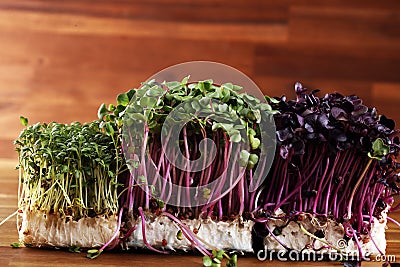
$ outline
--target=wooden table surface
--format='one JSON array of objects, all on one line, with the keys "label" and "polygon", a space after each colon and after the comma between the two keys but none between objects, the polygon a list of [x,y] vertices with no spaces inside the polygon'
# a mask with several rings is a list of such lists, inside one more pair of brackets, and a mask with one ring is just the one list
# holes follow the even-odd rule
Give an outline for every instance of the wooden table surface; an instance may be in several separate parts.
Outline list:
[{"label": "wooden table surface", "polygon": [[[11,248],[10,244],[18,241],[15,217],[0,227],[0,267],[5,266],[88,266],[144,266],[148,267],[153,266],[202,266],[201,256],[192,255],[188,256],[176,255],[145,254],[132,251],[125,253],[114,253],[110,252],[104,253],[98,258],[94,260],[87,259],[85,253],[78,254],[60,250],[39,249],[31,248]],[[17,206],[17,188],[18,174],[15,168],[17,161],[8,159],[0,159],[0,221],[16,210]],[[387,236],[388,242],[387,255],[395,255],[400,262],[400,228],[389,222],[388,227]],[[260,262],[254,256],[248,256],[244,257],[239,257],[239,266],[264,266],[268,265],[281,266],[287,266],[288,262],[281,262],[277,260]],[[340,266],[341,264],[337,262],[291,262],[290,265],[295,266]],[[379,264],[371,262],[364,262],[362,266],[380,266]],[[400,213],[395,213],[390,215],[398,220],[400,219]]]}]

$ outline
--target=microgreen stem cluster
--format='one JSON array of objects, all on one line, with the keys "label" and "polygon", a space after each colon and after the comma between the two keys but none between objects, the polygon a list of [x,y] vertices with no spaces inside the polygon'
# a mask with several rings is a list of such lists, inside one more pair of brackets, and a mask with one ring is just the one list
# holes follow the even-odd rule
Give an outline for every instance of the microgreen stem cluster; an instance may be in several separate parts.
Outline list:
[{"label": "microgreen stem cluster", "polygon": [[117,198],[118,194],[117,190],[118,184],[117,178],[121,171],[117,164],[123,162],[120,153],[116,153],[115,149],[118,145],[111,137],[103,132],[99,126],[99,121],[86,124],[77,123],[67,124],[50,123],[46,124],[35,124],[24,129],[16,142],[19,158],[20,184],[19,207],[32,211],[39,211],[49,214],[57,214],[64,218],[77,220],[84,217],[94,217],[98,215],[114,215],[118,213],[119,207]]}]

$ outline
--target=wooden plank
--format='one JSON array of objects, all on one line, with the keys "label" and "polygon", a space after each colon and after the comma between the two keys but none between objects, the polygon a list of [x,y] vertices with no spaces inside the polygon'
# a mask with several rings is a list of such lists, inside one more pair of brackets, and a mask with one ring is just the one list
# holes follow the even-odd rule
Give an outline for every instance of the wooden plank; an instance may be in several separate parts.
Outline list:
[{"label": "wooden plank", "polygon": [[[19,122],[19,116],[23,115],[29,118],[31,123],[57,121],[66,123],[77,120],[83,122],[96,119],[97,109],[102,102],[114,103],[116,95],[131,88],[138,87],[141,82],[160,70],[174,64],[199,59],[221,61],[250,73],[252,66],[250,59],[253,53],[253,46],[245,43],[235,42],[228,43],[216,41],[199,42],[190,40],[170,40],[161,38],[121,37],[111,38],[107,36],[61,35],[49,32],[35,32],[28,30],[28,34],[12,30],[3,29],[0,34],[2,41],[1,47],[9,48],[0,50],[0,58],[4,55],[4,63],[0,60],[0,80],[10,85],[9,89],[0,91],[0,108],[4,114],[0,119],[0,131],[2,135],[0,139],[9,141],[17,138],[22,127]],[[27,34],[36,42],[31,43],[18,41],[25,39]],[[233,54],[239,54],[244,57],[233,57],[226,61]],[[14,153],[10,150],[1,155]],[[19,72],[21,76],[11,75]],[[2,69],[6,73],[1,76]],[[11,148],[7,146],[0,150]],[[8,69],[11,64],[12,70]]]},{"label": "wooden plank", "polygon": [[265,24],[251,23],[247,24],[227,23],[213,23],[212,28],[209,23],[187,22],[162,22],[140,19],[125,19],[117,18],[111,19],[101,18],[83,15],[67,14],[56,14],[50,13],[45,16],[39,12],[19,11],[12,10],[8,11],[1,10],[0,13],[0,27],[5,29],[41,31],[62,34],[92,35],[150,37],[178,38],[183,39],[209,41],[215,40],[217,36],[219,41],[236,41],[244,39],[251,42],[281,42],[287,40],[287,26],[282,24]]},{"label": "wooden plank", "polygon": [[[290,10],[290,18],[289,22],[290,28],[290,41],[306,41],[311,43],[345,45],[355,45],[359,47],[379,45],[397,46],[397,52],[400,48],[400,11],[395,9],[355,8],[344,8],[340,6],[334,7],[322,7],[318,6],[293,6]],[[379,51],[379,46],[374,48]]]},{"label": "wooden plank", "polygon": [[329,44],[323,45],[308,43],[295,43],[297,44],[277,45],[264,44],[256,46],[255,53],[255,75],[260,76],[272,76],[289,77],[296,80],[319,79],[339,80],[340,81],[346,80],[372,82],[384,81],[389,82],[395,82],[400,81],[400,77],[398,74],[398,68],[400,65],[400,53],[397,53],[399,47],[385,48],[385,51],[376,51],[375,48],[350,46],[344,47]]},{"label": "wooden plank", "polygon": [[293,2],[291,6],[319,7],[334,8],[342,7],[343,9],[350,8],[361,8],[382,9],[386,9],[391,10],[396,9],[400,9],[400,2],[396,0],[384,0],[380,1],[370,0],[354,0],[350,1],[344,0],[326,0],[322,1],[316,0],[297,0]]},{"label": "wooden plank", "polygon": [[50,13],[67,14],[82,14],[100,17],[116,18],[121,17],[132,19],[144,19],[148,20],[189,22],[193,21],[211,23],[268,23],[272,22],[277,23],[287,22],[289,9],[288,0],[260,1],[262,0],[253,1],[250,6],[246,0],[236,0],[230,1],[228,5],[225,1],[198,1],[196,2],[184,0],[152,1],[114,1],[111,3],[108,1],[97,1],[95,6],[89,1],[83,1],[77,0],[62,2],[34,1],[15,1],[5,0],[0,3],[0,9],[9,10],[21,10]]}]

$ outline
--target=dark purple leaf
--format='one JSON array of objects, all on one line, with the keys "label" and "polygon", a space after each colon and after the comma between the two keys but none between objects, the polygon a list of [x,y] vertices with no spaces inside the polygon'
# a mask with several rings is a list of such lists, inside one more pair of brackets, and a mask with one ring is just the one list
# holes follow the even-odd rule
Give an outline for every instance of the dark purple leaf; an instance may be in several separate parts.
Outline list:
[{"label": "dark purple leaf", "polygon": [[329,122],[329,121],[328,117],[324,114],[320,114],[318,117],[318,121],[322,127],[323,126],[325,128],[326,128]]},{"label": "dark purple leaf", "polygon": [[347,116],[346,112],[342,109],[338,107],[333,107],[331,110],[331,114],[335,119],[342,120],[347,120]]},{"label": "dark purple leaf", "polygon": [[284,145],[283,144],[280,148],[280,156],[285,159],[288,157],[289,151],[288,147]]},{"label": "dark purple leaf", "polygon": [[343,131],[339,129],[333,129],[330,133],[331,137],[335,140],[339,142],[344,142],[348,139],[347,138]]},{"label": "dark purple leaf", "polygon": [[306,109],[305,111],[301,113],[301,116],[305,117],[306,116],[313,113],[313,111],[309,109]]},{"label": "dark purple leaf", "polygon": [[296,82],[295,85],[295,91],[297,95],[298,95],[306,91],[307,89],[303,87],[301,83],[300,82]]},{"label": "dark purple leaf", "polygon": [[305,139],[310,140],[315,139],[317,135],[314,133],[310,133],[305,135]]},{"label": "dark purple leaf", "polygon": [[363,105],[360,105],[356,106],[354,110],[351,114],[353,115],[351,116],[359,116],[366,113],[368,110],[369,109],[365,106]]},{"label": "dark purple leaf", "polygon": [[284,141],[293,137],[292,133],[291,132],[288,128],[287,128],[277,131],[277,137],[279,141]]},{"label": "dark purple leaf", "polygon": [[304,127],[309,133],[313,133],[314,131],[313,127],[309,124],[307,122],[306,124],[305,122]]},{"label": "dark purple leaf", "polygon": [[390,129],[390,130],[394,130],[395,127],[395,123],[392,119],[388,119],[385,115],[381,115],[380,118],[379,122],[383,125]]},{"label": "dark purple leaf", "polygon": [[347,100],[343,100],[340,104],[340,108],[341,108],[347,112],[345,113],[350,113],[354,110],[354,106],[351,102]]},{"label": "dark purple leaf", "polygon": [[301,116],[297,114],[296,113],[297,119],[297,120],[300,126],[303,127],[304,125],[304,118]]}]

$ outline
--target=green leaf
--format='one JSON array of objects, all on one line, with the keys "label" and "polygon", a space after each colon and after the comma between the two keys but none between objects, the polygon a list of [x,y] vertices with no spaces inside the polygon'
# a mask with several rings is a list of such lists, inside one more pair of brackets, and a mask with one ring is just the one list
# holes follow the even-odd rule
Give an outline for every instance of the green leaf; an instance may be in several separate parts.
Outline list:
[{"label": "green leaf", "polygon": [[199,100],[197,99],[193,99],[193,101],[191,101],[191,105],[194,110],[199,111],[201,110],[201,106]]},{"label": "green leaf", "polygon": [[176,236],[178,240],[182,240],[183,238],[183,234],[181,230],[178,231]]},{"label": "green leaf", "polygon": [[213,262],[219,264],[221,264],[221,260],[218,258],[213,258]]},{"label": "green leaf", "polygon": [[249,135],[249,139],[251,147],[253,150],[257,149],[260,145],[261,143],[259,138],[254,137],[254,135]]},{"label": "green leaf", "polygon": [[222,84],[221,87],[221,88],[230,90],[234,90],[234,85],[231,83],[224,83],[226,84]]},{"label": "green leaf", "polygon": [[203,259],[203,266],[208,267],[210,267],[212,264],[212,259],[208,256],[204,256]]},{"label": "green leaf", "polygon": [[136,91],[137,90],[131,89],[126,93],[127,95],[129,100],[131,100],[134,95],[135,95]]},{"label": "green leaf", "polygon": [[156,85],[152,87],[146,92],[146,96],[153,97],[157,97],[162,96],[165,92],[166,91],[157,85]]},{"label": "green leaf", "polygon": [[20,248],[20,243],[19,242],[15,242],[9,245],[13,248]]},{"label": "green leaf", "polygon": [[222,112],[227,112],[229,108],[227,104],[219,104],[218,107],[219,111]]},{"label": "green leaf", "polygon": [[154,107],[157,102],[157,98],[153,97],[142,97],[139,102],[141,107],[144,108],[150,108]]},{"label": "green leaf", "polygon": [[20,116],[20,121],[22,125],[26,127],[28,124],[28,119],[26,117],[22,116]]},{"label": "green leaf", "polygon": [[250,155],[250,153],[246,150],[242,150],[240,153],[240,157],[239,164],[241,167],[245,167],[247,166]]},{"label": "green leaf", "polygon": [[220,249],[222,250],[218,250],[215,257],[220,260],[224,259],[223,258],[224,252],[224,250]]},{"label": "green leaf", "polygon": [[68,251],[72,253],[81,253],[80,248],[79,246],[71,246],[73,247],[69,247]]},{"label": "green leaf", "polygon": [[235,133],[229,136],[231,142],[236,143],[240,142],[241,141],[241,137],[240,132],[235,132]]},{"label": "green leaf", "polygon": [[233,90],[235,91],[239,91],[243,89],[243,87],[237,85],[233,85]]},{"label": "green leaf", "polygon": [[127,94],[128,93],[122,93],[118,95],[117,98],[117,103],[118,105],[127,106],[129,103],[129,98]]},{"label": "green leaf", "polygon": [[374,151],[372,158],[375,157],[381,157],[387,155],[389,152],[389,146],[387,146],[381,138],[377,138],[372,145],[373,153]]},{"label": "green leaf", "polygon": [[133,113],[128,115],[132,116],[131,117],[131,118],[141,121],[146,121],[146,118],[143,114],[139,113]]},{"label": "green leaf", "polygon": [[94,249],[89,250],[87,251],[88,255],[87,253],[87,258],[92,259],[96,258],[97,257],[101,254],[102,251],[100,250]]},{"label": "green leaf", "polygon": [[279,102],[280,101],[272,97],[270,97],[266,95],[263,97],[269,102],[273,103],[274,104],[278,104]]},{"label": "green leaf", "polygon": [[204,81],[200,81],[198,84],[198,88],[203,92],[209,91],[211,89],[213,82],[212,80],[206,80]]},{"label": "green leaf", "polygon": [[98,112],[98,117],[99,119],[103,119],[103,118],[108,112],[106,105],[104,103],[99,107]]},{"label": "green leaf", "polygon": [[111,104],[110,103],[108,109],[111,113],[112,112],[116,109],[115,105]]},{"label": "green leaf", "polygon": [[377,138],[374,142],[372,146],[372,148],[374,151],[375,152],[381,151],[380,150],[384,144],[383,140],[381,138]]},{"label": "green leaf", "polygon": [[[223,123],[218,123],[214,121],[212,127],[212,131],[215,131],[219,128],[223,129],[226,132],[231,132],[233,128],[233,124]],[[239,133],[240,135],[239,131],[236,131],[232,134],[235,135],[233,134],[237,134]]]},{"label": "green leaf", "polygon": [[188,76],[187,76],[184,78],[183,79],[181,82],[182,85],[186,85],[188,83],[190,76],[189,74]]},{"label": "green leaf", "polygon": [[168,88],[170,90],[174,92],[174,91],[178,91],[178,90],[182,89],[182,85],[181,82],[173,81],[169,82],[166,82],[165,84]]},{"label": "green leaf", "polygon": [[256,164],[257,163],[259,159],[258,155],[254,154],[250,154],[249,158],[249,162],[250,161],[254,164]]},{"label": "green leaf", "polygon": [[247,167],[249,169],[253,169],[254,167],[257,163],[259,159],[258,155],[254,154],[250,154]]},{"label": "green leaf", "polygon": [[228,267],[237,267],[237,255],[235,254],[233,256],[232,255],[228,261],[227,266]]},{"label": "green leaf", "polygon": [[115,131],[111,123],[109,122],[107,122],[104,126],[106,133],[110,135],[111,136],[113,136],[115,132]]}]

